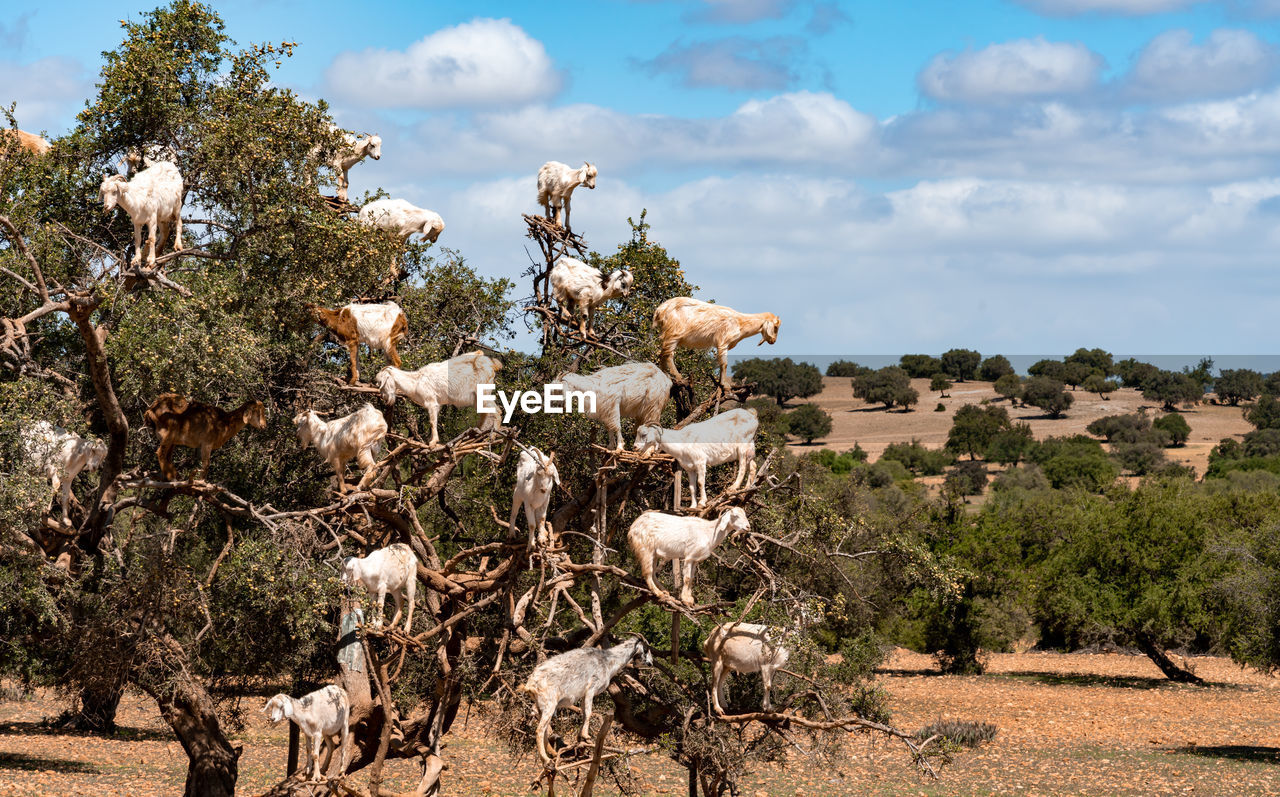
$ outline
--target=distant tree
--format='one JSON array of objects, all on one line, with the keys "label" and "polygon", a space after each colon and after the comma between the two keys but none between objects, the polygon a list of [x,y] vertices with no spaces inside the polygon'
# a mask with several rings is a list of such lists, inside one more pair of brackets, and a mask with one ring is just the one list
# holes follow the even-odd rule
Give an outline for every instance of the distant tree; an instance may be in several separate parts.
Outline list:
[{"label": "distant tree", "polygon": [[1124,469],[1138,476],[1147,475],[1158,471],[1167,462],[1162,446],[1157,443],[1149,441],[1140,441],[1131,443],[1118,443],[1114,445],[1112,453],[1114,457]]},{"label": "distant tree", "polygon": [[740,382],[756,384],[758,393],[773,397],[781,407],[789,400],[796,397],[805,398],[818,394],[823,388],[821,372],[811,364],[794,362],[789,358],[774,359],[752,358],[735,363],[732,368],[733,378]]},{"label": "distant tree", "polygon": [[1011,428],[1011,421],[1007,411],[1003,406],[969,404],[959,408],[953,418],[953,422],[946,444],[947,449],[958,454],[967,454],[971,460],[976,458],[979,453],[984,453],[997,433]]},{"label": "distant tree", "polygon": [[988,475],[986,467],[981,462],[971,461],[965,461],[957,464],[945,479],[944,485],[959,496],[972,496],[981,495],[988,482]]},{"label": "distant tree", "polygon": [[1114,374],[1115,370],[1112,354],[1100,348],[1087,349],[1078,348],[1074,353],[1063,359],[1065,363],[1079,363],[1087,366],[1091,372],[1097,372],[1105,378]]},{"label": "distant tree", "polygon": [[1015,370],[1009,360],[1004,355],[994,355],[983,360],[979,368],[979,375],[982,381],[994,382],[1004,376],[1014,374]]},{"label": "distant tree", "polygon": [[944,449],[929,449],[914,439],[910,443],[902,442],[890,444],[881,455],[879,462],[897,462],[913,473],[920,475],[938,475],[956,461],[954,455]]},{"label": "distant tree", "polygon": [[1087,425],[1086,430],[1091,434],[1101,436],[1109,443],[1119,441],[1132,442],[1142,437],[1144,433],[1152,428],[1151,420],[1144,413],[1132,413],[1106,416],[1094,420]]},{"label": "distant tree", "polygon": [[1263,388],[1262,392],[1274,395],[1280,395],[1280,370],[1269,374],[1264,377]]},{"label": "distant tree", "polygon": [[1186,375],[1194,381],[1200,388],[1201,396],[1215,381],[1213,376],[1214,362],[1212,358],[1205,357],[1200,359],[1197,365],[1194,369],[1184,367],[1182,373]]},{"label": "distant tree", "polygon": [[872,370],[857,363],[845,360],[838,360],[831,363],[827,368],[825,375],[829,377],[845,377],[850,378]]},{"label": "distant tree", "polygon": [[1033,377],[1043,376],[1052,378],[1060,381],[1064,381],[1065,363],[1057,360],[1049,359],[1042,359],[1032,364],[1028,369],[1028,374]]},{"label": "distant tree", "polygon": [[1141,388],[1146,381],[1159,373],[1160,369],[1151,364],[1138,361],[1132,358],[1127,358],[1118,362],[1115,367],[1115,373],[1121,378],[1123,387]]},{"label": "distant tree", "polygon": [[930,388],[931,391],[936,391],[943,394],[953,386],[951,382],[944,373],[936,373],[931,377]]},{"label": "distant tree", "polygon": [[1051,486],[1042,469],[1033,462],[1009,468],[992,482],[991,489],[995,492],[1007,492],[1015,490],[1048,490]]},{"label": "distant tree", "polygon": [[825,449],[806,455],[836,475],[844,475],[852,472],[859,463],[864,463],[868,457],[867,452],[855,443],[855,448],[841,453],[837,453],[829,449]]},{"label": "distant tree", "polygon": [[832,417],[815,403],[805,403],[787,414],[787,427],[790,434],[804,440],[807,444],[811,444],[816,439],[824,437],[830,433],[832,428]]},{"label": "distant tree", "polygon": [[999,396],[1010,399],[1012,405],[1016,406],[1018,402],[1022,397],[1023,389],[1023,380],[1015,374],[1011,373],[1002,376],[997,379],[992,387]]},{"label": "distant tree", "polygon": [[988,461],[1015,466],[1023,460],[1028,458],[1037,445],[1030,425],[1024,422],[1015,424],[1009,428],[998,431],[992,438],[986,449],[985,457]]},{"label": "distant tree", "polygon": [[1066,384],[1071,386],[1073,390],[1083,384],[1094,372],[1089,365],[1081,362],[1065,362],[1061,370],[1061,380]]},{"label": "distant tree", "polygon": [[1153,423],[1154,428],[1165,432],[1169,437],[1171,446],[1183,446],[1189,438],[1191,431],[1190,425],[1182,415],[1175,413],[1169,413],[1157,419]]},{"label": "distant tree", "polygon": [[973,379],[982,359],[978,351],[964,349],[951,349],[943,354],[941,358],[941,371],[949,375],[958,382]]},{"label": "distant tree", "polygon": [[1047,376],[1037,376],[1028,380],[1024,386],[1022,399],[1025,403],[1043,409],[1050,418],[1059,418],[1073,402],[1073,397],[1064,391],[1062,382]]},{"label": "distant tree", "polygon": [[1141,387],[1143,398],[1160,402],[1165,412],[1175,412],[1178,404],[1197,404],[1203,398],[1203,389],[1200,383],[1188,374],[1159,369],[1157,372],[1145,380]]},{"label": "distant tree", "polygon": [[1113,483],[1119,472],[1098,441],[1083,435],[1075,435],[1067,437],[1054,437],[1043,441],[1035,448],[1030,459],[1041,467],[1053,488],[1058,489],[1080,488],[1099,493]]},{"label": "distant tree", "polygon": [[908,354],[900,357],[900,367],[912,378],[929,378],[935,373],[944,370],[941,361],[935,357],[923,354]]},{"label": "distant tree", "polygon": [[1245,409],[1244,414],[1245,419],[1257,429],[1280,428],[1280,402],[1271,393],[1260,396],[1257,402]]},{"label": "distant tree", "polygon": [[1234,406],[1238,405],[1241,401],[1251,401],[1264,392],[1264,382],[1262,374],[1252,369],[1226,369],[1221,372],[1214,384],[1214,390],[1219,400]]},{"label": "distant tree", "polygon": [[1109,394],[1119,388],[1117,383],[1106,378],[1102,375],[1098,373],[1093,373],[1084,380],[1082,387],[1089,392],[1097,394],[1104,400],[1109,400]]},{"label": "distant tree", "polygon": [[873,404],[884,404],[886,409],[898,406],[908,409],[919,401],[919,393],[910,385],[910,378],[904,369],[896,366],[887,366],[878,370],[856,377],[852,380],[853,392],[856,397]]}]

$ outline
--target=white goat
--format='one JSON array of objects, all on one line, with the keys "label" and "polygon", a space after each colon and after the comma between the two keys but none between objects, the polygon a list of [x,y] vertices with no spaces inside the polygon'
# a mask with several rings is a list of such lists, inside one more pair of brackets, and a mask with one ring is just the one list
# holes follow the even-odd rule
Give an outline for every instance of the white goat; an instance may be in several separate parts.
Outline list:
[{"label": "white goat", "polygon": [[673,576],[677,565],[682,567],[681,601],[690,606],[694,605],[692,586],[697,564],[709,558],[716,547],[730,534],[749,531],[751,526],[742,508],[734,507],[725,511],[715,520],[666,514],[652,510],[642,513],[632,524],[628,533],[629,544],[640,566],[641,573],[650,589],[661,598],[671,596],[657,585],[653,574],[661,560],[671,560],[673,564]]},{"label": "white goat", "polygon": [[538,751],[543,761],[549,763],[551,758],[548,748],[548,736],[552,717],[558,708],[583,703],[584,722],[579,737],[585,740],[588,735],[594,697],[607,689],[612,679],[639,654],[646,665],[652,665],[652,657],[644,640],[637,636],[609,649],[581,648],[549,658],[535,668],[525,683],[517,690],[531,696],[537,704],[540,715],[537,733]]},{"label": "white goat", "polygon": [[[411,548],[404,543],[396,543],[375,551],[364,557],[347,557],[344,561],[342,582],[350,587],[361,582],[367,591],[377,596],[377,617],[374,624],[379,626],[383,623],[385,599],[389,592],[392,597],[396,609],[390,625],[396,626],[403,612],[406,616],[405,631],[410,632],[413,613],[417,578],[417,560]],[[407,612],[402,611],[407,601]]]},{"label": "white goat", "polygon": [[536,448],[522,449],[518,463],[510,521],[510,531],[514,535],[519,509],[523,506],[529,531],[529,547],[533,548],[536,540],[545,545],[550,541],[550,525],[546,520],[553,486],[560,486],[560,480],[554,454],[546,455]]},{"label": "white goat", "polygon": [[112,212],[118,203],[129,215],[133,225],[135,251],[130,264],[137,265],[141,262],[141,230],[145,224],[148,228],[148,244],[147,267],[155,265],[157,239],[162,241],[168,238],[171,227],[175,229],[173,251],[183,250],[181,213],[183,194],[183,179],[176,165],[166,162],[158,162],[138,173],[130,180],[119,174],[105,176],[100,187],[100,197],[106,213]]},{"label": "white goat", "polygon": [[662,347],[659,364],[678,381],[684,381],[673,360],[677,346],[695,350],[715,348],[720,370],[720,383],[727,388],[731,385],[728,373],[727,354],[737,343],[750,336],[760,334],[762,339],[759,345],[776,343],[781,320],[773,313],[744,314],[725,306],[712,304],[686,297],[675,297],[664,302],[655,310],[653,322],[660,331]]},{"label": "white goat", "polygon": [[371,135],[363,138],[350,134],[344,134],[344,143],[337,151],[331,163],[337,177],[337,197],[343,202],[347,201],[349,184],[348,171],[367,157],[380,161],[382,140],[379,135]]},{"label": "white goat", "polygon": [[445,228],[445,224],[441,216],[433,211],[417,207],[402,199],[380,199],[367,204],[358,212],[358,220],[364,224],[398,236],[405,243],[415,234],[421,234],[426,241],[435,242]]},{"label": "white goat", "polygon": [[314,446],[324,460],[330,464],[336,474],[340,493],[344,493],[346,488],[344,473],[346,464],[354,457],[366,475],[375,465],[374,451],[385,437],[388,427],[383,414],[367,402],[359,410],[326,423],[315,411],[307,410],[294,417],[298,437],[303,447]]},{"label": "white goat", "polygon": [[[321,748],[327,748],[325,755],[327,764],[334,748],[341,747],[339,776],[347,769],[350,710],[348,696],[344,689],[335,685],[330,685],[297,699],[283,693],[273,696],[265,705],[262,710],[273,724],[287,718],[299,727],[300,732],[308,738],[310,767],[309,772],[311,781],[321,781],[324,776],[320,762]],[[334,736],[340,737],[340,744],[333,743]]]},{"label": "white goat", "polygon": [[595,190],[597,170],[594,165],[584,162],[583,167],[576,169],[558,161],[549,161],[540,168],[538,175],[538,203],[543,206],[548,219],[553,219],[553,208],[555,212],[554,221],[569,230],[570,201],[572,193],[578,185],[584,185],[589,189]]},{"label": "white goat", "polygon": [[697,508],[699,500],[705,504],[707,500],[705,480],[707,467],[736,461],[738,466],[734,482],[729,489],[736,490],[742,483],[746,473],[748,485],[755,480],[755,439],[758,423],[755,410],[733,409],[707,420],[691,424],[681,430],[667,429],[651,424],[641,426],[637,431],[635,449],[642,452],[659,448],[675,458],[680,469],[676,471],[674,479],[674,507],[679,510],[681,502],[681,471],[688,475],[690,482],[690,508]]},{"label": "white goat", "polygon": [[568,390],[594,392],[596,408],[583,414],[601,422],[609,433],[613,450],[622,450],[625,446],[621,425],[622,418],[635,420],[637,425],[657,424],[670,397],[672,382],[657,366],[646,362],[633,362],[601,369],[589,375],[565,373],[556,378]]},{"label": "white goat", "polygon": [[616,270],[607,275],[594,267],[572,258],[562,257],[553,267],[550,273],[550,281],[552,293],[559,307],[561,317],[570,321],[577,315],[579,319],[579,331],[584,335],[595,335],[593,320],[595,308],[607,300],[629,295],[633,282],[633,276],[628,269]]},{"label": "white goat", "polygon": [[[502,367],[502,363],[478,350],[448,360],[430,364],[415,371],[406,371],[393,366],[384,367],[377,375],[375,381],[385,403],[392,405],[400,394],[428,410],[432,428],[430,445],[439,443],[438,416],[441,406],[477,407],[477,384],[493,384],[496,380],[496,374]],[[487,414],[483,417],[480,429],[490,429],[498,427],[499,415]]]},{"label": "white goat", "polygon": [[22,443],[26,457],[33,467],[43,472],[51,482],[54,492],[59,494],[63,523],[68,521],[72,482],[82,470],[95,470],[100,467],[107,453],[107,446],[98,440],[86,439],[61,427],[56,427],[47,421],[40,420],[35,422],[24,431]]},{"label": "white goat", "polygon": [[725,676],[731,671],[741,673],[761,672],[764,687],[763,708],[765,712],[771,711],[771,690],[773,674],[778,669],[785,666],[789,659],[789,650],[778,641],[779,633],[765,625],[738,622],[716,625],[704,643],[703,652],[712,665],[712,700],[715,713],[723,714]]}]

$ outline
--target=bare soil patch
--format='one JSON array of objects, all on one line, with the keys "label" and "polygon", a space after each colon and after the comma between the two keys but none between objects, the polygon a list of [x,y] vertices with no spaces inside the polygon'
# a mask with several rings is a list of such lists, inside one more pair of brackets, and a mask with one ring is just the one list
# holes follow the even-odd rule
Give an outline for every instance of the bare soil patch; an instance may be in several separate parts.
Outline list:
[{"label": "bare soil patch", "polygon": [[[1148,794],[1247,795],[1280,794],[1280,682],[1239,668],[1223,657],[1197,657],[1191,661],[1209,686],[1169,684],[1145,657],[1120,654],[995,654],[983,676],[942,676],[934,673],[931,658],[900,650],[891,657],[879,679],[890,695],[895,725],[913,731],[941,717],[990,722],[998,726],[997,738],[975,750],[962,750],[935,783],[914,772],[899,746],[850,736],[844,760],[834,767],[794,754],[786,763],[760,766],[744,783],[744,795],[945,795],[1040,794],[1049,795]],[[48,695],[0,702],[0,795],[148,797],[181,793],[187,759],[148,699],[129,694],[119,717],[126,730],[110,738],[60,732],[39,724],[63,708]],[[487,737],[478,711],[473,710],[464,730],[453,735],[447,751],[446,794],[471,796],[524,794],[538,767],[533,757],[515,758]],[[244,745],[239,794],[253,794],[281,777],[287,749],[287,730],[250,711],[234,743]],[[684,773],[658,754],[635,762],[644,795],[685,795]],[[416,767],[408,762],[392,762],[390,788],[407,789],[416,781]],[[617,794],[611,783],[597,794]]]},{"label": "bare soil patch", "polygon": [[[917,440],[931,448],[941,447],[945,442],[956,411],[963,406],[988,400],[1006,407],[1015,421],[1029,423],[1037,439],[1085,433],[1089,423],[1103,416],[1145,411],[1154,417],[1164,414],[1159,406],[1143,398],[1137,389],[1123,388],[1113,392],[1107,400],[1081,389],[1072,391],[1074,402],[1061,419],[1047,419],[1041,410],[1033,407],[1011,407],[1008,401],[998,398],[990,382],[972,381],[956,383],[943,399],[938,392],[929,390],[929,379],[912,379],[912,386],[920,393],[920,402],[911,412],[885,411],[881,405],[871,405],[853,397],[850,378],[824,376],[824,389],[819,395],[806,400],[817,404],[832,416],[833,428],[831,434],[809,446],[796,442],[788,447],[795,452],[814,451],[824,447],[839,451],[851,449],[857,444],[867,450],[873,463],[890,443]],[[1191,427],[1191,436],[1185,446],[1165,450],[1171,460],[1191,465],[1202,476],[1207,468],[1209,451],[1224,437],[1240,437],[1253,428],[1244,420],[1241,407],[1203,403],[1180,411]],[[944,412],[935,412],[937,403],[944,405]]]}]

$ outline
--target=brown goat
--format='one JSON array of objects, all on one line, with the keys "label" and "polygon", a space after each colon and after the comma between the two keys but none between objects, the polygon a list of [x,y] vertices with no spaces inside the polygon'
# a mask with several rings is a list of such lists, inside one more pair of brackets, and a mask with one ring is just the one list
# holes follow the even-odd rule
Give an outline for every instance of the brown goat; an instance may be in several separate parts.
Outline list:
[{"label": "brown goat", "polygon": [[20,130],[0,130],[0,135],[17,141],[18,148],[25,150],[38,157],[48,152],[51,148],[50,142],[39,136]]},{"label": "brown goat", "polygon": [[201,457],[201,479],[206,479],[212,451],[220,448],[246,424],[258,429],[266,427],[262,401],[250,401],[231,411],[223,411],[217,407],[190,400],[175,393],[166,393],[157,397],[144,414],[145,421],[155,429],[160,444],[155,453],[166,480],[177,481],[177,473],[172,461],[172,449],[178,445],[199,449]]},{"label": "brown goat", "polygon": [[407,319],[402,309],[395,302],[386,302],[379,304],[349,304],[336,310],[332,310],[308,303],[306,307],[317,321],[333,333],[346,348],[349,354],[351,374],[347,384],[355,384],[359,381],[358,352],[359,343],[363,343],[373,350],[379,350],[385,353],[393,366],[400,367],[402,363],[395,345],[408,335]]}]

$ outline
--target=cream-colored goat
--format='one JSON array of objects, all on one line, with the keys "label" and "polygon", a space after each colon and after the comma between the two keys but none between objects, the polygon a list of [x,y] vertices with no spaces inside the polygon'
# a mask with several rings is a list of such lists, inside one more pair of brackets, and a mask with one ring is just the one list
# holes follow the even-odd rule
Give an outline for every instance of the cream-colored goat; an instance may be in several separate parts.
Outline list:
[{"label": "cream-colored goat", "polygon": [[779,316],[769,312],[750,314],[742,313],[725,306],[712,304],[687,297],[676,297],[663,302],[655,311],[653,320],[661,335],[661,354],[659,364],[678,381],[684,381],[674,362],[674,353],[678,347],[696,350],[716,349],[720,372],[720,382],[727,389],[730,385],[726,353],[741,341],[759,333],[762,338],[760,345],[776,343],[780,322]]}]

